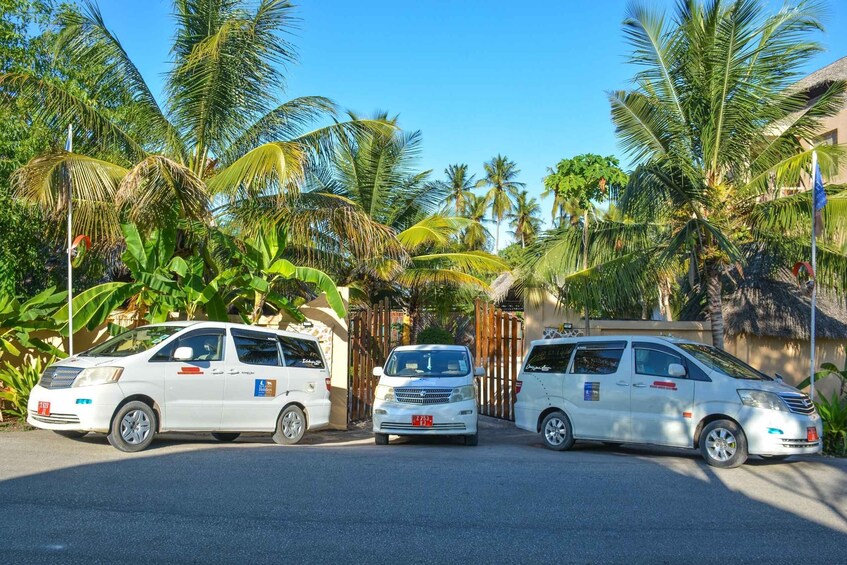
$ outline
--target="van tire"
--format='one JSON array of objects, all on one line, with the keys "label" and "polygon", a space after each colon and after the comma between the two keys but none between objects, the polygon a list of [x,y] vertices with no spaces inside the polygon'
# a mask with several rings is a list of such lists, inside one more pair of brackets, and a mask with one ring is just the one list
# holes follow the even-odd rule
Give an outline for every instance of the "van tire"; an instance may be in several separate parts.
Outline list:
[{"label": "van tire", "polygon": [[467,446],[477,446],[478,444],[478,432],[472,435],[468,435],[464,436],[464,444]]},{"label": "van tire", "polygon": [[544,419],[541,426],[541,436],[545,446],[550,449],[560,451],[566,450],[571,448],[575,442],[572,431],[572,426],[566,414],[560,411],[556,411],[547,415]]},{"label": "van tire", "polygon": [[231,442],[237,439],[240,435],[242,434],[238,433],[213,432],[212,433],[213,438],[221,442]]},{"label": "van tire", "polygon": [[375,433],[374,436],[375,444],[378,445],[388,445],[389,443],[389,435],[387,434],[379,433]]},{"label": "van tire", "polygon": [[293,445],[299,443],[303,437],[306,429],[306,419],[302,409],[295,405],[288,405],[281,413],[278,419],[276,430],[272,437],[277,444],[286,445]]},{"label": "van tire", "polygon": [[107,439],[112,446],[121,451],[128,452],[138,452],[144,450],[151,444],[157,429],[157,419],[154,410],[148,405],[140,401],[131,401],[120,407],[113,417]]},{"label": "van tire", "polygon": [[87,435],[88,432],[84,431],[74,430],[54,430],[54,433],[65,438],[72,439],[80,439]]},{"label": "van tire", "polygon": [[747,460],[748,454],[746,437],[740,427],[735,422],[728,420],[716,420],[706,425],[700,434],[699,447],[702,455],[709,465],[719,468],[737,468]]}]

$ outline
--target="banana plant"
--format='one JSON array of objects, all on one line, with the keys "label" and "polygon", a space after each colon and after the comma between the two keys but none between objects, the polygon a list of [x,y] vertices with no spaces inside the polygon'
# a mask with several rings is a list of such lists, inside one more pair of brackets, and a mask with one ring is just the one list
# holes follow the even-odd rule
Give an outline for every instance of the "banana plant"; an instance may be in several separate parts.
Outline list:
[{"label": "banana plant", "polygon": [[12,295],[0,294],[0,355],[7,354],[17,357],[29,350],[56,356],[65,356],[62,352],[46,341],[33,335],[37,332],[51,333],[58,331],[58,325],[54,319],[55,312],[66,302],[67,292],[56,292],[56,287],[51,287],[22,303]]},{"label": "banana plant", "polygon": [[214,233],[220,252],[226,253],[228,261],[237,264],[239,268],[219,269],[220,284],[228,288],[229,304],[236,306],[244,321],[252,324],[258,321],[266,307],[288,315],[299,322],[305,318],[298,308],[306,301],[300,297],[292,298],[285,296],[281,291],[282,284],[290,282],[312,285],[318,293],[325,293],[329,305],[340,318],[346,316],[346,307],[335,283],[326,273],[314,268],[297,266],[284,258],[287,240],[285,231],[273,226],[259,225],[253,234],[241,240],[218,231]]}]

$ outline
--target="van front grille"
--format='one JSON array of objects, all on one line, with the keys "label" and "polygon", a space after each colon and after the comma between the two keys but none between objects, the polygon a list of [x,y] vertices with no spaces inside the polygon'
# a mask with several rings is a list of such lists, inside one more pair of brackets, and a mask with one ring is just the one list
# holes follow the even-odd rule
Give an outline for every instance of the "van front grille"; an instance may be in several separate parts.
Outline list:
[{"label": "van front grille", "polygon": [[810,415],[815,413],[815,407],[808,395],[801,393],[784,393],[779,395],[783,400],[791,412],[799,414]]},{"label": "van front grille", "polygon": [[68,414],[52,413],[48,416],[40,415],[35,411],[30,411],[30,416],[33,420],[50,424],[79,424],[80,422],[79,417],[74,414]]},{"label": "van front grille", "polygon": [[427,405],[448,403],[453,388],[395,388],[394,391],[397,402],[419,405]]},{"label": "van front grille", "polygon": [[67,388],[71,387],[75,379],[83,370],[79,368],[56,366],[52,366],[45,369],[39,383],[43,388],[52,389]]}]

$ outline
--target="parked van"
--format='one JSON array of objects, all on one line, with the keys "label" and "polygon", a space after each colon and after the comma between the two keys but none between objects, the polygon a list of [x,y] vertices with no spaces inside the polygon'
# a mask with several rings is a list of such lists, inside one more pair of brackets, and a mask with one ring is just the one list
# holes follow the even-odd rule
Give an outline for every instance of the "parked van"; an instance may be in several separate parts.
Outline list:
[{"label": "parked van", "polygon": [[67,437],[81,437],[89,432],[106,433],[109,442],[119,450],[133,452],[148,448],[156,432],[210,432],[219,441],[233,441],[243,432],[269,432],[278,444],[299,443],[305,431],[327,426],[330,412],[328,367],[316,339],[312,336],[236,324],[212,322],[183,322],[149,325],[128,331],[75,356],[60,361],[48,367],[31,393],[28,406],[28,423],[35,427],[52,430]]},{"label": "parked van", "polygon": [[822,421],[807,395],[754,369],[726,352],[700,343],[669,338],[604,336],[591,338],[568,338],[533,341],[519,376],[515,406],[516,426],[539,434],[548,448],[556,450],[568,449],[579,439],[619,443],[642,443],[699,449],[708,464],[718,467],[731,468],[743,464],[749,454],[778,458],[799,454],[819,453],[822,448]]},{"label": "parked van", "polygon": [[384,367],[374,367],[373,375],[379,378],[373,409],[373,427],[376,445],[388,445],[389,435],[452,435],[463,436],[466,445],[478,445],[478,431],[477,388],[473,377],[485,374],[482,368],[473,369],[473,358],[468,347],[449,345],[417,345],[396,347],[390,354]]}]

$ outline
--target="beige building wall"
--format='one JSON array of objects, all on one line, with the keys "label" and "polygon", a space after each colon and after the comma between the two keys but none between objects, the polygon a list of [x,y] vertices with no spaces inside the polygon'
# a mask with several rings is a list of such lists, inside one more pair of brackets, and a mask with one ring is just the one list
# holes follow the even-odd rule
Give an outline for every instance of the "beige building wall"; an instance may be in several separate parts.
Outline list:
[{"label": "beige building wall", "polygon": [[[837,115],[823,119],[819,134],[825,138],[827,142],[843,145],[847,142],[847,106],[845,106]],[[837,177],[824,179],[825,184],[842,184],[847,183],[847,163],[843,159]]]},{"label": "beige building wall", "polygon": [[[726,337],[725,350],[768,375],[781,374],[789,384],[795,385],[809,376],[810,368],[810,341],[743,335]],[[590,320],[590,336],[637,335],[670,336],[711,344],[711,326],[709,322],[687,322]],[[541,339],[546,327],[558,328],[564,323],[571,323],[574,330],[584,330],[585,324],[578,311],[556,309],[556,298],[548,294],[540,304],[532,304],[529,300],[525,305],[525,353],[531,341]],[[841,341],[819,339],[816,343],[816,367],[825,362],[833,363],[841,370],[845,364],[845,343]],[[835,378],[828,378],[815,386],[817,392],[829,395],[840,382]]]}]

